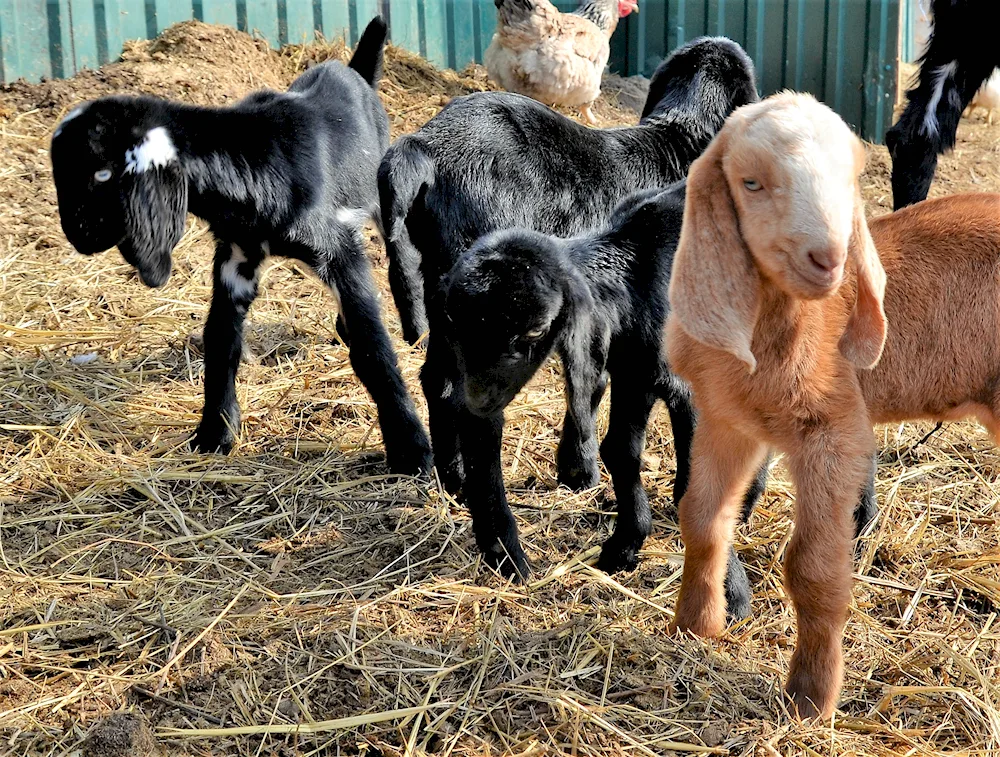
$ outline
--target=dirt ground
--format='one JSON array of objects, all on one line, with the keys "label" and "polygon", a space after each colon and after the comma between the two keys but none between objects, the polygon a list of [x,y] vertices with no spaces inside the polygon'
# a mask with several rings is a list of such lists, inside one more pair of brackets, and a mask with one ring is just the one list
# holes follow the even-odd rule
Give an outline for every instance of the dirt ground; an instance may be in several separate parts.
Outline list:
[{"label": "dirt ground", "polygon": [[[173,279],[161,290],[144,289],[116,251],[87,259],[72,251],[60,230],[47,150],[54,125],[77,101],[113,92],[150,92],[198,103],[227,103],[259,86],[283,87],[312,60],[343,55],[342,46],[318,45],[275,52],[237,32],[188,22],[127,51],[123,62],[67,80],[0,88],[0,669],[0,754],[25,755],[625,754],[830,755],[995,755],[1000,747],[998,482],[1000,459],[981,427],[954,422],[924,441],[931,424],[880,427],[879,521],[858,549],[856,586],[847,627],[847,674],[840,713],[832,726],[792,722],[779,695],[795,634],[780,569],[793,499],[780,463],[762,503],[736,541],[754,584],[754,614],[716,641],[672,637],[666,632],[679,582],[682,552],[671,499],[674,453],[665,413],[657,413],[649,431],[647,485],[654,508],[654,531],[635,573],[607,576],[591,567],[609,527],[610,480],[582,494],[554,487],[554,459],[563,402],[558,365],[551,362],[509,408],[503,467],[535,579],[525,587],[506,584],[479,564],[465,509],[432,487],[385,473],[373,406],[354,377],[336,333],[333,299],[292,263],[269,267],[246,331],[250,355],[238,380],[244,419],[241,442],[230,457],[194,455],[186,447],[200,412],[202,359],[192,338],[208,311],[212,244],[204,225],[194,219],[175,253]],[[382,93],[396,135],[418,128],[453,96],[489,87],[483,71],[440,72],[415,56],[391,49]],[[944,158],[931,194],[1000,190],[997,163],[1000,129],[978,117],[961,125],[957,151]],[[406,378],[423,413],[417,378],[422,353],[403,344],[385,278],[385,254],[372,233],[371,255]],[[872,147],[863,188],[871,215],[891,208],[885,149]],[[603,125],[635,123],[637,115],[602,98],[595,111]]]}]

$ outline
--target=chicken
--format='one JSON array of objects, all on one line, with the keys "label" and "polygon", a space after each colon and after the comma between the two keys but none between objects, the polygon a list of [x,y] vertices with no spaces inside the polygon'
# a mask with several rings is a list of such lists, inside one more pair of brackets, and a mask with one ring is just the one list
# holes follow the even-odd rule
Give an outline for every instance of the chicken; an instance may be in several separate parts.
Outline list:
[{"label": "chicken", "polygon": [[993,111],[1000,107],[1000,69],[996,69],[981,87],[973,98],[963,115],[970,119],[978,106],[987,110],[987,125],[993,125]]},{"label": "chicken", "polygon": [[494,0],[498,10],[497,28],[490,45],[483,56],[490,77],[506,90],[526,95],[549,105],[579,106],[584,120],[592,126],[595,122],[590,106],[599,95],[602,76],[610,54],[609,40],[621,18],[639,10],[637,0],[582,0],[579,8],[571,13],[562,13],[547,0]]}]

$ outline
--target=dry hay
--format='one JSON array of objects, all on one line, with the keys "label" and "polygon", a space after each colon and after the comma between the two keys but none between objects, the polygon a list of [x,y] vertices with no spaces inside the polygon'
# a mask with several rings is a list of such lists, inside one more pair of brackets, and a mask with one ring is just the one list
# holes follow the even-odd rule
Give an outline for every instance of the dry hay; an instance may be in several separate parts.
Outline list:
[{"label": "dry hay", "polygon": [[[87,735],[99,720],[114,712],[141,712],[166,753],[199,755],[434,754],[623,754],[840,755],[995,754],[1000,745],[998,613],[1000,578],[995,486],[1000,460],[981,428],[954,423],[921,444],[929,424],[880,428],[879,517],[874,535],[859,546],[857,583],[847,628],[847,682],[835,728],[800,725],[789,720],[779,695],[794,637],[793,616],[780,581],[792,496],[780,465],[760,507],[736,541],[754,584],[754,615],[716,642],[672,637],[665,632],[679,582],[681,547],[670,499],[674,452],[662,413],[651,424],[646,482],[654,505],[655,528],[636,573],[607,577],[590,566],[609,529],[609,481],[584,494],[553,489],[554,454],[563,403],[557,367],[549,364],[509,409],[504,469],[536,581],[525,588],[507,585],[480,566],[464,508],[429,487],[385,474],[374,412],[337,341],[330,297],[290,263],[272,265],[246,332],[252,356],[243,368],[238,392],[246,415],[242,439],[232,457],[192,455],[185,446],[200,411],[202,362],[189,336],[201,326],[209,299],[210,241],[202,223],[193,222],[175,254],[174,278],[164,290],[143,289],[115,251],[89,259],[72,252],[59,230],[46,148],[59,116],[79,99],[117,90],[149,90],[198,102],[227,102],[259,84],[284,84],[309,61],[345,52],[334,44],[272,52],[241,34],[191,23],[129,49],[125,61],[65,82],[10,86],[0,93],[0,240],[0,592],[0,753],[49,755],[93,749]],[[488,86],[479,68],[461,74],[435,70],[415,56],[391,49],[384,92],[396,133],[416,128],[452,96]],[[961,126],[959,151],[944,160],[935,191],[996,188],[997,129],[976,121]],[[371,251],[407,381],[416,395],[420,353],[403,345],[384,281],[384,255],[374,242]],[[874,147],[864,189],[873,213],[889,204],[885,152]],[[606,124],[635,121],[604,101],[596,109]]]}]

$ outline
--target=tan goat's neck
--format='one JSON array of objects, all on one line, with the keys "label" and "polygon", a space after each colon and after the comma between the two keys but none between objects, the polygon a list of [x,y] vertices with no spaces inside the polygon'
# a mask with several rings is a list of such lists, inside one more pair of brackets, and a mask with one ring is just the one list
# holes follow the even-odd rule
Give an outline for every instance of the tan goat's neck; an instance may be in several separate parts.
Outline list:
[{"label": "tan goat's neck", "polygon": [[754,331],[752,350],[763,372],[769,373],[769,368],[775,369],[782,375],[805,379],[824,369],[830,354],[829,344],[835,345],[846,324],[846,315],[839,292],[834,297],[818,300],[803,300],[790,296],[765,278],[762,282],[758,319]]}]

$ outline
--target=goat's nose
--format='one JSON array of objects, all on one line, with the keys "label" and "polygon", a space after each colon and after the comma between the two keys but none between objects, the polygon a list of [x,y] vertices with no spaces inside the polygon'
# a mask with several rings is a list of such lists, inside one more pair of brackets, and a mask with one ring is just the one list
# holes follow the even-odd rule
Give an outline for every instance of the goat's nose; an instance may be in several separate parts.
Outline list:
[{"label": "goat's nose", "polygon": [[843,250],[838,247],[815,248],[808,252],[808,258],[816,267],[827,273],[835,271],[839,267],[843,265],[846,259],[846,250]]}]

